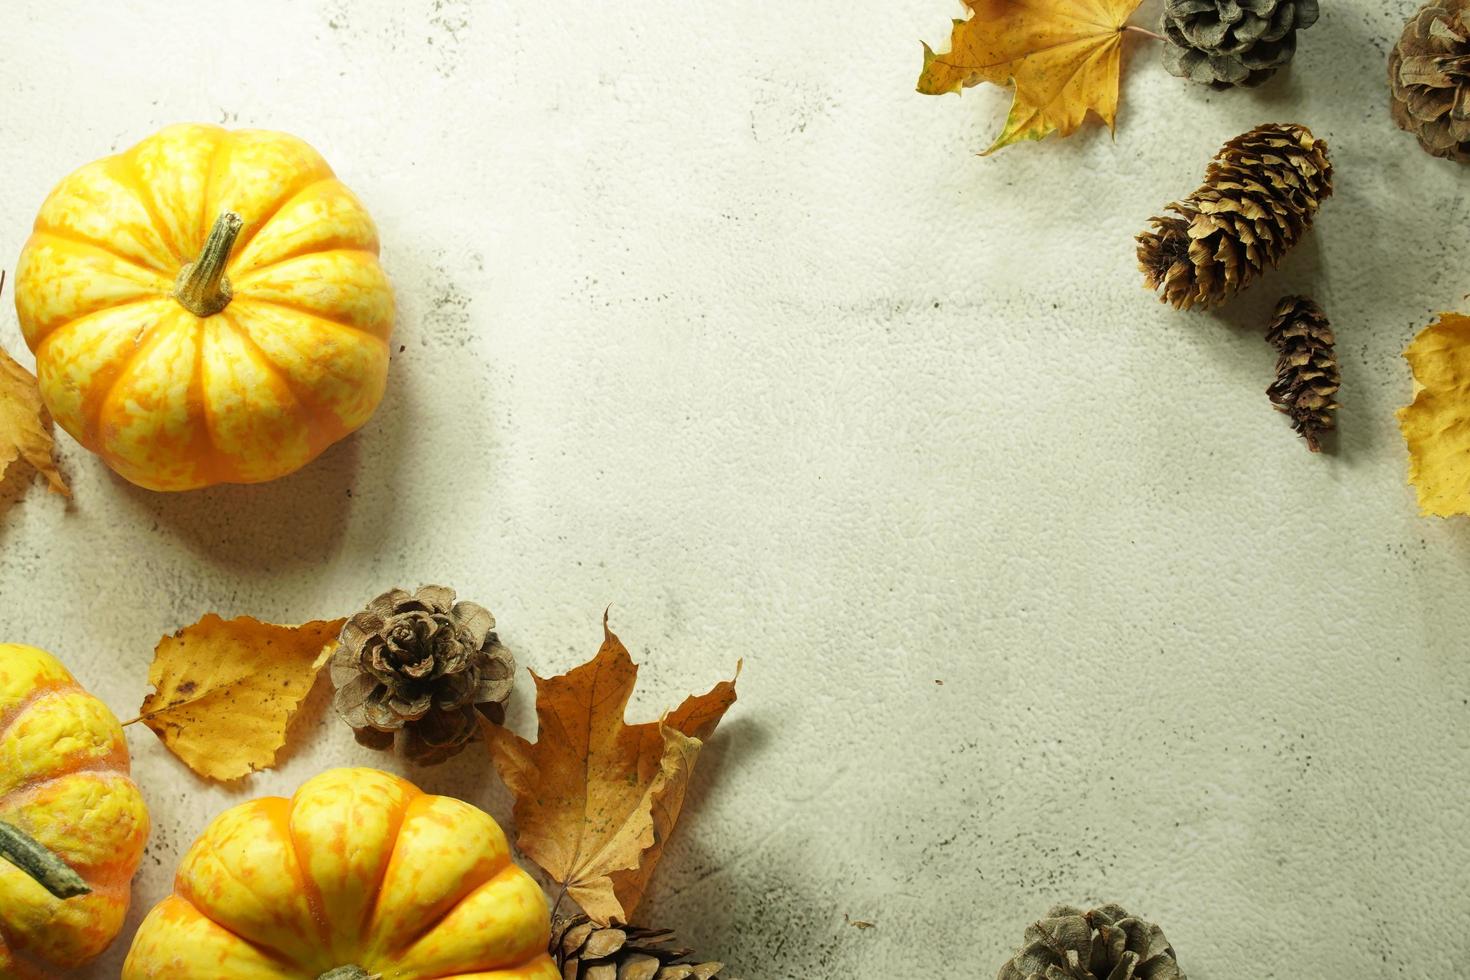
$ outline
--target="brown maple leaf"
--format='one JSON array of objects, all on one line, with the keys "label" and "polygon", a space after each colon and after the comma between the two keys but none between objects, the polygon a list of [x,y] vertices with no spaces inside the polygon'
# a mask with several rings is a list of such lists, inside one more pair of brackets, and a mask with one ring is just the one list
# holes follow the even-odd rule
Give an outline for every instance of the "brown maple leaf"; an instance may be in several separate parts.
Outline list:
[{"label": "brown maple leaf", "polygon": [[538,741],[533,744],[498,726],[484,724],[492,757],[499,773],[516,797],[514,809],[518,847],[541,867],[598,923],[627,922],[642,898],[666,840],[676,824],[700,749],[735,699],[735,680],[722,682],[705,694],[691,697],[661,721],[628,726],[624,720],[625,708],[636,683],[637,667],[604,618],[604,642],[595,659],[563,675],[547,679],[532,674],[537,690]]}]

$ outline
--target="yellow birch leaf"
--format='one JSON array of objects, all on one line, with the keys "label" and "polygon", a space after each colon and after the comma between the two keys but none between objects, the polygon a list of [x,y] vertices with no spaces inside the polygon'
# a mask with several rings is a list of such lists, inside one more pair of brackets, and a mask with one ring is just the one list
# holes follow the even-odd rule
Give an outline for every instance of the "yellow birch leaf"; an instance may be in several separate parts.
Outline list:
[{"label": "yellow birch leaf", "polygon": [[4,475],[10,464],[22,458],[46,478],[52,491],[69,497],[70,492],[55,463],[53,455],[54,446],[35,377],[0,348],[0,478]]},{"label": "yellow birch leaf", "polygon": [[1422,331],[1403,353],[1411,367],[1417,391],[1411,404],[1399,410],[1397,417],[1410,454],[1409,482],[1415,485],[1422,515],[1446,517],[1470,512],[1470,317],[1453,313],[1442,313],[1439,320]]},{"label": "yellow birch leaf", "polygon": [[1122,37],[1126,22],[1142,0],[967,0],[972,17],[954,22],[950,51],[938,54],[924,44],[924,66],[917,87],[922,94],[945,94],[984,82],[1003,86],[1014,83],[1013,103],[1003,131],[985,155],[1022,140],[1040,140],[1055,132],[1067,137],[1081,125],[1090,109],[1113,129],[1118,107]]},{"label": "yellow birch leaf", "polygon": [[221,781],[234,780],[272,765],[285,742],[289,722],[332,653],[344,620],[315,621],[297,626],[273,625],[244,616],[228,621],[210,613],[196,623],[160,640],[148,677],[155,690],[144,699],[139,719],[155,732],[168,749],[200,776]]},{"label": "yellow birch leaf", "polygon": [[624,720],[625,708],[636,683],[637,667],[604,618],[604,643],[594,660],[550,680],[532,674],[537,690],[538,741],[533,744],[498,726],[484,725],[495,766],[513,794],[518,847],[556,880],[589,916],[601,924],[628,921],[639,903],[668,836],[674,828],[700,748],[735,698],[734,682],[723,682],[706,694],[693,697],[662,721],[628,726]]}]

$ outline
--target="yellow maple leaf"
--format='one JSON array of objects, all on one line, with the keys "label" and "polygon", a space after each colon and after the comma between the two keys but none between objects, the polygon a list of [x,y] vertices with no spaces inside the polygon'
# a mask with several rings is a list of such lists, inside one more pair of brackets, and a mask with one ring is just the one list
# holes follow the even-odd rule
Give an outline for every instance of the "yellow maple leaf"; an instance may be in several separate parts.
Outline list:
[{"label": "yellow maple leaf", "polygon": [[538,742],[531,743],[498,726],[483,724],[496,768],[515,796],[514,812],[518,847],[556,880],[590,917],[600,924],[628,921],[642,898],[664,844],[676,824],[700,748],[735,699],[735,681],[722,682],[705,694],[692,697],[661,721],[628,726],[624,720],[625,708],[636,683],[637,667],[604,618],[604,642],[594,660],[550,680],[532,674],[537,690]]},{"label": "yellow maple leaf", "polygon": [[1470,513],[1470,316],[1443,312],[1437,322],[1422,330],[1405,351],[1415,381],[1416,393],[1411,404],[1400,409],[1397,417],[1410,454],[1409,482],[1415,485],[1422,515],[1442,517]]},{"label": "yellow maple leaf", "polygon": [[272,765],[286,740],[287,725],[335,648],[343,620],[311,622],[297,626],[281,626],[243,617],[227,621],[210,613],[195,624],[159,640],[148,678],[155,690],[144,699],[139,719],[146,724],[178,758],[201,776],[222,781],[236,779]]},{"label": "yellow maple leaf", "polygon": [[1014,100],[1004,129],[985,155],[1023,140],[1041,140],[1055,131],[1064,137],[1076,131],[1091,109],[1112,129],[1118,106],[1122,38],[1127,20],[1142,0],[966,0],[972,17],[954,22],[950,51],[938,55],[925,43],[923,68],[917,90],[925,94],[945,94],[984,82],[1000,85],[1014,84]]}]

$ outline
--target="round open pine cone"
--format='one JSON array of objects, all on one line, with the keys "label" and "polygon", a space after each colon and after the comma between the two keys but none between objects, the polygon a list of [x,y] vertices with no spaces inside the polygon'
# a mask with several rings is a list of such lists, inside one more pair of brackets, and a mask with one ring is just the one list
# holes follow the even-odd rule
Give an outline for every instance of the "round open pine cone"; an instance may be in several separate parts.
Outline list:
[{"label": "round open pine cone", "polygon": [[496,622],[489,611],[472,602],[457,602],[454,590],[440,586],[423,586],[413,594],[398,588],[382,594],[344,624],[331,663],[335,707],[363,745],[379,749],[395,748],[409,760],[422,764],[437,764],[458,753],[478,732],[480,716],[501,724],[514,681],[515,660],[493,631]]},{"label": "round open pine cone", "polygon": [[1292,124],[1264,124],[1228,142],[1208,165],[1204,184],[1185,199],[1167,206],[1176,214],[1152,217],[1152,229],[1137,235],[1137,256],[1148,289],[1162,289],[1162,300],[1177,308],[1208,307],[1220,304],[1251,284],[1265,268],[1277,266],[1284,255],[1310,228],[1321,201],[1332,194],[1332,168],[1325,143],[1304,126]]},{"label": "round open pine cone", "polygon": [[1428,154],[1470,163],[1470,0],[1429,0],[1410,19],[1389,58],[1392,118],[1400,128],[1414,134]]},{"label": "round open pine cone", "polygon": [[1053,907],[1045,918],[1026,928],[1023,947],[1001,967],[996,980],[1187,980],[1172,949],[1159,927],[1130,915],[1117,905],[1105,905],[1087,912],[1068,906]]}]

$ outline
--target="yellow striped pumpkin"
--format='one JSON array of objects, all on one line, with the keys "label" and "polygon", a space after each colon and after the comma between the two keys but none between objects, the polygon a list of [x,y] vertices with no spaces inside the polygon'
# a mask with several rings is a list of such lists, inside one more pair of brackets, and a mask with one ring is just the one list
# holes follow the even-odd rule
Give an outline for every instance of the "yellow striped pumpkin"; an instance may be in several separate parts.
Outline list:
[{"label": "yellow striped pumpkin", "polygon": [[23,980],[61,976],[101,953],[116,937],[128,909],[131,885],[149,832],[148,814],[138,789],[129,776],[129,756],[120,723],[103,703],[79,687],[69,672],[50,654],[29,646],[0,644],[0,979]]},{"label": "yellow striped pumpkin", "polygon": [[183,490],[221,483],[255,483],[290,474],[368,420],[384,393],[394,309],[392,290],[377,261],[379,242],[372,219],[317,152],[296,137],[274,132],[179,124],[165,129],[124,152],[89,164],[62,180],[44,203],[17,265],[15,303],[24,337],[36,356],[41,395],[57,423],[124,477],[151,490]]},{"label": "yellow striped pumpkin", "polygon": [[528,874],[513,863],[506,838],[493,819],[467,802],[426,794],[401,778],[371,769],[335,769],[307,781],[291,799],[263,798],[240,804],[216,818],[182,860],[172,895],[153,908],[138,930],[122,972],[122,980],[370,980],[561,980],[548,952],[549,912],[544,895]]}]

